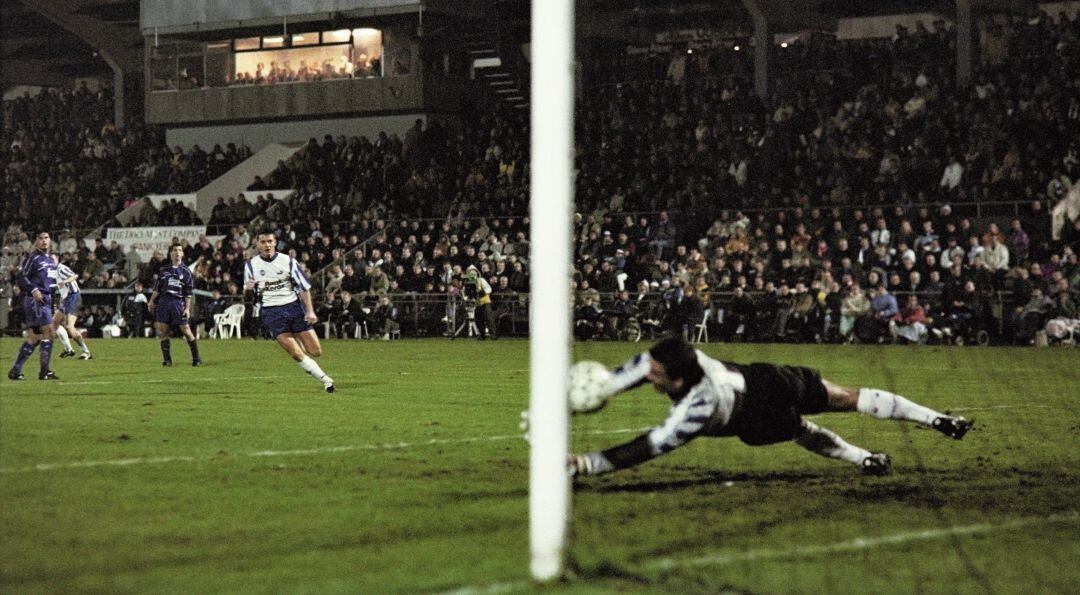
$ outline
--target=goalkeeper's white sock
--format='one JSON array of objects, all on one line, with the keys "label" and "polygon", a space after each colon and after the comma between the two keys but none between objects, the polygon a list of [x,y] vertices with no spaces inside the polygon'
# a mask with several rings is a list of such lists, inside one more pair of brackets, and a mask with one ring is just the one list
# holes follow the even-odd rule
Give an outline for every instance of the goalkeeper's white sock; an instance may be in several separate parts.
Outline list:
[{"label": "goalkeeper's white sock", "polygon": [[882,419],[892,419],[912,421],[928,426],[932,424],[935,418],[943,416],[943,414],[917,404],[904,397],[883,390],[868,388],[862,388],[859,392],[857,411]]},{"label": "goalkeeper's white sock", "polygon": [[804,431],[794,439],[796,443],[805,448],[820,455],[849,462],[860,466],[863,460],[873,454],[862,448],[849,444],[832,431],[804,420]]},{"label": "goalkeeper's white sock", "polygon": [[305,355],[298,363],[303,370],[322,382],[326,382],[329,378],[317,363],[316,361],[309,356]]},{"label": "goalkeeper's white sock", "polygon": [[64,348],[65,352],[72,351],[72,348],[68,332],[64,326],[59,326],[56,330],[56,335],[62,344]]}]

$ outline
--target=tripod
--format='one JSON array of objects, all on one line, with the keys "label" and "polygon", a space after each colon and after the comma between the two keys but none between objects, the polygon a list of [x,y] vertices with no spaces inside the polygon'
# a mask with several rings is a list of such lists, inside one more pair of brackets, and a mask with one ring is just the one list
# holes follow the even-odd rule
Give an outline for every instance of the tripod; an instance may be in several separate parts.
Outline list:
[{"label": "tripod", "polygon": [[460,325],[458,327],[451,337],[451,340],[455,339],[467,327],[467,336],[472,337],[480,333],[475,321],[476,304],[472,302],[466,302],[464,306],[466,314],[466,320]]}]

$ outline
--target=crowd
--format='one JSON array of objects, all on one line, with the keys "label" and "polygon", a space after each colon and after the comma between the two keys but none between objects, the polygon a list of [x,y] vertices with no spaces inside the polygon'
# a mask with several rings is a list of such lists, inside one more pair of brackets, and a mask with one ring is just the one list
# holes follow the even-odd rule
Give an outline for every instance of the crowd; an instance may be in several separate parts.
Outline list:
[{"label": "crowd", "polygon": [[0,221],[25,225],[45,225],[52,229],[92,229],[112,220],[122,210],[146,194],[190,192],[201,187],[250,156],[251,152],[246,146],[229,143],[224,147],[217,145],[207,151],[196,145],[188,149],[178,146],[170,148],[165,144],[163,131],[134,122],[119,130],[112,123],[113,112],[112,91],[107,85],[93,92],[84,84],[73,90],[48,90],[34,96],[27,95],[3,103],[4,125],[0,137],[0,168],[3,172],[4,200],[0,202]]},{"label": "crowd", "polygon": [[[603,86],[585,95],[578,107],[575,242],[576,319],[580,337],[615,337],[661,329],[753,340],[933,340],[936,332],[974,339],[981,331],[1026,344],[1049,319],[1077,319],[1079,230],[1067,225],[1060,240],[1052,238],[1049,211],[1080,177],[1080,50],[1077,21],[1043,15],[1030,21],[1009,21],[987,29],[986,57],[970,87],[956,87],[953,61],[954,35],[939,22],[910,32],[899,28],[893,40],[846,42],[813,39],[787,47],[797,68],[780,66],[773,96],[761,102],[741,74],[711,75],[707,54],[703,66],[668,69],[664,79]],[[279,229],[279,250],[295,255],[310,273],[319,270],[323,313],[338,319],[355,299],[373,312],[380,295],[458,295],[464,274],[473,266],[505,308],[528,289],[528,130],[522,114],[477,109],[454,131],[437,121],[418,122],[406,134],[313,140],[251,189],[292,188],[297,192],[286,202],[258,211]],[[189,255],[205,288],[234,296],[242,262],[250,254],[248,230],[240,224],[217,246],[191,246]],[[211,222],[244,223],[252,212],[221,200]],[[875,51],[889,55],[872,69],[859,67]]]}]

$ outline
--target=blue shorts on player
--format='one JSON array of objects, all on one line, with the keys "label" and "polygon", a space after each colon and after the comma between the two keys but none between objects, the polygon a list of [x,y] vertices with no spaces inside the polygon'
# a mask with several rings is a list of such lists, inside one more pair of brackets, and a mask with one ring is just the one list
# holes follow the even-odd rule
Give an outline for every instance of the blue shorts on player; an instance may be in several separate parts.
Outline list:
[{"label": "blue shorts on player", "polygon": [[67,295],[61,302],[59,309],[60,312],[66,315],[72,315],[77,316],[81,302],[81,293],[73,292]]},{"label": "blue shorts on player", "polygon": [[161,301],[156,305],[154,313],[155,322],[162,323],[171,326],[185,325],[189,324],[188,317],[184,315],[184,301],[169,300],[167,301]]},{"label": "blue shorts on player", "polygon": [[261,321],[264,328],[269,332],[270,336],[274,338],[283,333],[297,333],[313,329],[312,325],[306,321],[304,307],[298,300],[287,305],[266,307],[261,307]]},{"label": "blue shorts on player", "polygon": [[42,326],[43,327],[52,325],[53,319],[52,295],[44,294],[41,302],[37,301],[32,295],[25,295],[23,303],[26,327],[32,330],[40,335]]}]

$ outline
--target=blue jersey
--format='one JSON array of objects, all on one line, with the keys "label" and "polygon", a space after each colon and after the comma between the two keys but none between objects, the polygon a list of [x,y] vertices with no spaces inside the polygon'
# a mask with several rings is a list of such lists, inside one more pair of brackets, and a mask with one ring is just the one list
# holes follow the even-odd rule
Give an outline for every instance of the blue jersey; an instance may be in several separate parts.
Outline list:
[{"label": "blue jersey", "polygon": [[188,266],[184,264],[177,266],[169,264],[162,267],[159,271],[155,290],[158,294],[158,299],[163,302],[168,301],[179,301],[192,296],[194,283],[194,275]]},{"label": "blue jersey", "polygon": [[51,297],[57,286],[57,265],[49,254],[35,249],[26,258],[21,267],[18,282],[25,294],[29,296],[33,291],[38,290],[44,295]]}]

